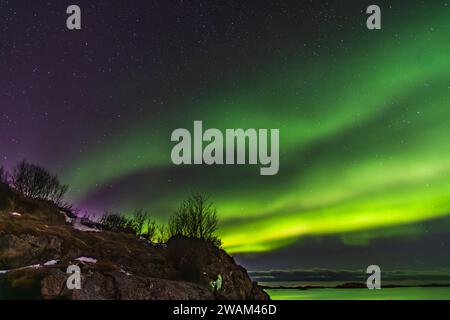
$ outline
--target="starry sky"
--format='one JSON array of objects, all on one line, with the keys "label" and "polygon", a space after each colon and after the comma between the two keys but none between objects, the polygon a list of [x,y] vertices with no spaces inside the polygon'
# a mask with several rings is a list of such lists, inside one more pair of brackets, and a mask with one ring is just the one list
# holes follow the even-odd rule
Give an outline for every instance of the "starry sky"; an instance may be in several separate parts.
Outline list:
[{"label": "starry sky", "polygon": [[[138,208],[148,208],[158,221],[164,221],[191,192],[206,192],[217,205],[224,248],[251,270],[279,268],[364,268],[373,263],[389,269],[450,269],[450,137],[450,6],[449,1],[328,1],[144,1],[132,0],[62,1],[0,0],[0,162],[8,168],[24,158],[47,167],[71,187],[68,198],[76,207],[98,215],[105,210],[127,214]],[[201,120],[206,128],[280,128],[280,173],[275,176],[259,176],[259,166],[174,166],[171,161],[171,132],[178,127],[192,129],[194,120]],[[369,31],[366,27],[366,8],[374,2],[382,8],[382,31]],[[66,7],[75,3],[82,9],[82,31],[69,31],[66,27]]]}]

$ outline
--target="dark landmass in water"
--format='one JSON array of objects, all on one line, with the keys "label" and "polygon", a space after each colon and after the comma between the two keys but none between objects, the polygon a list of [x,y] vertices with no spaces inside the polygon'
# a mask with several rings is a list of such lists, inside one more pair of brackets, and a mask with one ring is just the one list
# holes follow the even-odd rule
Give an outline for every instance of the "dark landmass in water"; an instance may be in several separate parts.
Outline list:
[{"label": "dark landmass in water", "polygon": [[[365,283],[353,282],[345,283],[334,286],[309,285],[305,286],[274,286],[260,285],[261,289],[274,290],[300,290],[323,289],[356,289],[367,288],[367,285]],[[382,288],[419,288],[442,287],[450,287],[450,284],[436,284],[430,283],[432,284],[410,285],[400,285],[390,284],[382,286]]]}]

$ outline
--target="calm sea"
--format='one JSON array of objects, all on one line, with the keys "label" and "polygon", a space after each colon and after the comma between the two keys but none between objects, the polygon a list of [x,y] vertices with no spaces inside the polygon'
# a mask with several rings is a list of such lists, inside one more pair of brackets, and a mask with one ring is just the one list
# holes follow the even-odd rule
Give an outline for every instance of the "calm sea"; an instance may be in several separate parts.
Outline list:
[{"label": "calm sea", "polygon": [[267,292],[273,300],[450,300],[450,287],[409,287],[407,288],[383,288],[379,290],[357,289],[336,289],[332,288],[328,289],[310,289],[306,290],[292,289],[268,289]]}]

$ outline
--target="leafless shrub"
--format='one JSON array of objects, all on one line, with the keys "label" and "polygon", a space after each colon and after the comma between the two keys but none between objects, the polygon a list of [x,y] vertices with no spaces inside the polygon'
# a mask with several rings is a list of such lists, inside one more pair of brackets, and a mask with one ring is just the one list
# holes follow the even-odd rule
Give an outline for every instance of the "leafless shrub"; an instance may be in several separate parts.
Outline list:
[{"label": "leafless shrub", "polygon": [[169,220],[169,237],[182,236],[200,239],[210,242],[220,247],[220,239],[215,234],[218,227],[218,220],[216,210],[213,205],[213,203],[208,201],[208,198],[201,194],[195,192],[191,197],[184,201],[182,203],[178,210]]},{"label": "leafless shrub", "polygon": [[19,192],[28,197],[33,198],[51,201],[57,205],[61,205],[63,197],[68,190],[68,186],[60,183],[57,176],[50,174],[49,171],[42,167],[29,163],[25,159],[14,168],[11,178],[11,186]]}]

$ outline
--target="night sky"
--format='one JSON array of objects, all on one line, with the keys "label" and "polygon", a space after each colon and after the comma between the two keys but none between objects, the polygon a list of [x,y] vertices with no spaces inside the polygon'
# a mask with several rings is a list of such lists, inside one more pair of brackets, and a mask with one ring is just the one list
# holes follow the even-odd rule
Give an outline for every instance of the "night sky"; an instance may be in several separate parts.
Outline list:
[{"label": "night sky", "polygon": [[[450,268],[450,5],[449,1],[252,1],[101,1],[50,1],[0,0],[0,163],[9,168],[24,158],[47,167],[71,187],[68,198],[76,207],[97,215],[106,210],[128,214],[138,208],[147,208],[160,222],[164,221],[191,192],[208,193],[217,206],[224,248],[251,270],[282,268],[348,268],[363,269],[372,263],[387,269],[432,270]],[[171,161],[171,132],[177,128],[193,129],[193,120],[202,120],[206,128],[280,128],[280,173],[275,176],[259,176],[259,166],[174,166]],[[66,8],[75,2],[82,9],[82,31],[69,31],[66,27]],[[380,5],[382,12],[382,30],[370,31],[366,28],[366,8],[373,3]]]}]

